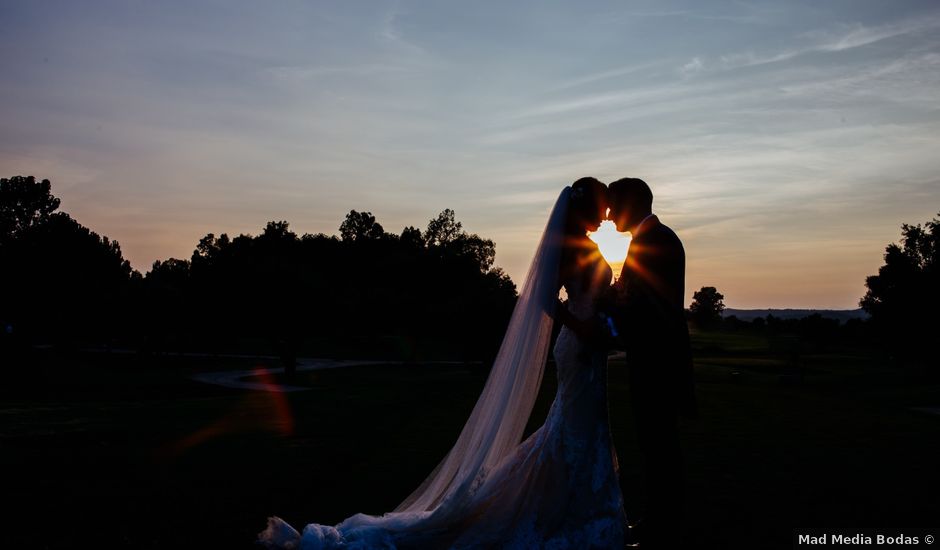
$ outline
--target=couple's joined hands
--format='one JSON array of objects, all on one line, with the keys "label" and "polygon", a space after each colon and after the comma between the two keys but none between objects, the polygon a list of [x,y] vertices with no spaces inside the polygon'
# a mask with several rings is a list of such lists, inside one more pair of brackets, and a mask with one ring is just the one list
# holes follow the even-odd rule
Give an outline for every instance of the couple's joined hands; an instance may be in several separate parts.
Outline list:
[{"label": "couple's joined hands", "polygon": [[559,299],[557,304],[558,318],[560,322],[574,332],[586,345],[585,349],[596,349],[602,347],[612,348],[616,346],[617,335],[613,332],[613,328],[609,324],[609,317],[606,313],[614,303],[603,301],[598,304],[598,312],[596,316],[585,319],[581,319],[572,314]]}]

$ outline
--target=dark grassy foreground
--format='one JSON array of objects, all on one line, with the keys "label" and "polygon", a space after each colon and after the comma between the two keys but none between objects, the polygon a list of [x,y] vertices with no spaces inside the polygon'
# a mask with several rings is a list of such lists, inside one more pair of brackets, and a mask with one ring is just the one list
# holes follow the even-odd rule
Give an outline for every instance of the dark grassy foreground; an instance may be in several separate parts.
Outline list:
[{"label": "dark grassy foreground", "polygon": [[[484,381],[485,373],[475,365],[365,366],[300,375],[295,383],[311,385],[312,391],[283,394],[231,390],[190,382],[186,376],[198,370],[251,368],[265,361],[166,358],[145,360],[132,356],[95,354],[68,358],[46,355],[9,374],[0,395],[0,464],[3,505],[0,548],[187,548],[202,544],[215,548],[250,548],[267,515],[276,514],[299,526],[310,520],[332,524],[357,511],[379,513],[392,509],[432,469],[456,437]],[[696,337],[701,418],[683,425],[690,490],[689,522],[684,537],[692,548],[790,548],[790,530],[796,526],[936,526],[940,515],[936,489],[940,484],[940,416],[914,412],[909,407],[940,406],[940,386],[934,378],[886,368],[864,351],[843,350],[802,357],[802,382],[790,358],[759,337],[711,334]],[[635,513],[643,497],[623,364],[613,362],[610,370],[612,422],[623,474],[634,489],[625,499]],[[531,426],[539,425],[555,388],[550,374]]]}]

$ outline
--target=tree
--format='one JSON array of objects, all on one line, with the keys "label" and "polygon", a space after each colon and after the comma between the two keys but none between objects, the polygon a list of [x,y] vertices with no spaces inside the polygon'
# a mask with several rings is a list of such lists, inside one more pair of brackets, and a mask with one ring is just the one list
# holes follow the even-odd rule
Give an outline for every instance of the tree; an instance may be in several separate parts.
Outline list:
[{"label": "tree", "polygon": [[34,177],[16,176],[0,179],[0,245],[16,238],[29,228],[49,219],[50,215],[60,206],[60,200],[51,194],[51,183],[47,178],[38,183]]},{"label": "tree", "polygon": [[717,323],[721,320],[721,315],[725,308],[723,301],[724,297],[715,287],[705,286],[693,294],[693,300],[689,308],[693,319],[700,326],[704,327],[713,325]]},{"label": "tree", "polygon": [[450,209],[445,209],[435,218],[429,221],[425,235],[425,240],[428,246],[442,246],[450,243],[454,241],[463,234],[461,223],[456,221],[454,211]]},{"label": "tree", "polygon": [[897,357],[903,361],[926,358],[940,328],[937,314],[940,309],[940,220],[935,218],[923,225],[902,224],[902,242],[889,244],[886,248],[884,258],[885,263],[879,270],[878,274],[866,278],[867,293],[860,301],[860,306],[868,312],[876,329],[884,338]]},{"label": "tree", "polygon": [[296,234],[289,230],[289,223],[286,221],[269,221],[266,226],[261,236],[262,239],[273,241],[286,241],[291,242],[296,240]]},{"label": "tree", "polygon": [[352,209],[347,215],[344,221],[339,228],[341,237],[345,241],[368,240],[381,238],[385,235],[383,227],[377,222],[375,217],[369,212],[358,212]]},{"label": "tree", "polygon": [[[462,230],[462,224],[456,220],[454,210],[446,209],[435,218],[429,221],[428,227],[423,236],[427,248],[440,258],[472,265],[482,273],[486,273],[492,268],[495,258],[495,243],[491,240],[482,238],[475,234],[469,234]],[[407,234],[412,237],[411,228],[406,228],[402,238]]]},{"label": "tree", "polygon": [[493,241],[488,239],[484,239],[475,234],[470,234],[462,233],[446,246],[454,256],[470,263],[483,273],[489,272],[495,260],[495,245]]},{"label": "tree", "polygon": [[52,195],[50,180],[37,181],[35,177],[16,176],[0,179],[0,266],[0,288],[4,288],[4,299],[0,308],[1,320],[16,326],[18,332],[38,341],[66,341],[81,337],[108,338],[127,329],[131,286],[140,277],[123,257],[119,244],[84,227],[66,213],[56,212],[61,201]]},{"label": "tree", "polygon": [[38,339],[52,338],[57,341],[72,340],[79,337],[110,337],[127,329],[125,320],[130,311],[129,284],[137,275],[123,257],[119,244],[84,227],[65,213],[57,212],[19,232],[0,251],[0,264],[13,267],[0,273],[0,283],[6,292],[5,313]]},{"label": "tree", "polygon": [[425,244],[421,231],[413,226],[409,226],[404,228],[399,238],[399,242],[414,249],[424,248]]},{"label": "tree", "polygon": [[217,239],[213,233],[209,233],[199,241],[192,255],[191,262],[195,265],[211,264],[217,262],[224,250],[228,248],[230,241],[228,235],[223,233]]},{"label": "tree", "polygon": [[147,273],[146,278],[151,281],[158,282],[163,285],[179,288],[185,285],[186,280],[190,277],[190,262],[183,260],[174,258],[170,258],[164,261],[157,260],[153,263],[151,271]]}]

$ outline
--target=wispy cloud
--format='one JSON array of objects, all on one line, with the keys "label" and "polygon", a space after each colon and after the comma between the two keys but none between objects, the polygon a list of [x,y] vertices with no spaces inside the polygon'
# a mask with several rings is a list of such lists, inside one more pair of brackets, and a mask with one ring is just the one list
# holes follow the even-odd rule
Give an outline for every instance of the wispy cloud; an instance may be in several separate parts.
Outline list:
[{"label": "wispy cloud", "polygon": [[387,64],[363,64],[358,65],[310,66],[279,66],[266,68],[263,72],[276,79],[289,81],[302,80],[325,76],[366,76],[387,73],[403,72],[414,69],[403,65]]},{"label": "wispy cloud", "polygon": [[933,31],[940,27],[940,14],[931,14],[931,15],[889,24],[874,26],[866,26],[860,23],[846,25],[834,31],[826,31],[808,34],[809,38],[819,35],[820,39],[813,49],[817,51],[827,51],[836,52],[868,45],[895,37]]},{"label": "wispy cloud", "polygon": [[704,69],[704,63],[700,57],[696,56],[680,68],[680,73],[685,76],[696,74]]},{"label": "wispy cloud", "polygon": [[589,84],[595,84],[604,81],[638,73],[659,65],[659,62],[651,62],[605,70],[589,74],[571,79],[550,87],[548,91],[556,92],[572,88],[577,88]]},{"label": "wispy cloud", "polygon": [[787,61],[802,55],[823,52],[840,52],[873,44],[885,40],[897,37],[928,32],[940,29],[940,16],[931,16],[876,26],[866,26],[860,23],[842,24],[830,29],[818,30],[801,33],[796,40],[800,44],[781,50],[761,53],[750,51],[721,54],[714,63],[709,63],[697,56],[681,67],[680,72],[685,75],[694,74],[707,69],[728,70],[769,64]]},{"label": "wispy cloud", "polygon": [[737,4],[741,11],[740,13],[710,13],[705,11],[685,10],[628,11],[617,14],[622,18],[649,18],[653,19],[668,18],[677,18],[695,20],[725,22],[747,24],[760,23],[766,21],[765,13],[750,8],[744,4]]},{"label": "wispy cloud", "polygon": [[[907,55],[845,74],[835,74],[828,77],[809,80],[782,85],[780,89],[784,94],[794,97],[842,97],[846,95],[853,95],[859,97],[879,97],[892,102],[913,106],[913,103],[926,103],[928,107],[936,108],[940,107],[940,96],[932,92],[940,83],[940,53],[931,52],[917,55]],[[920,86],[913,87],[908,84],[913,80],[919,81]]]}]

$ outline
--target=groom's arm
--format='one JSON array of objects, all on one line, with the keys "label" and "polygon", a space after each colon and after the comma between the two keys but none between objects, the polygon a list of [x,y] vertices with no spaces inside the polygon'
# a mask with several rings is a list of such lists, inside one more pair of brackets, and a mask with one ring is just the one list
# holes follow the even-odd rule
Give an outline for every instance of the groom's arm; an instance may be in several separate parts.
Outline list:
[{"label": "groom's arm", "polygon": [[624,342],[627,335],[630,334],[627,324],[627,318],[628,312],[625,291],[625,277],[629,276],[627,273],[622,271],[620,277],[604,292],[597,309],[604,314],[613,326],[613,336],[611,344],[614,349],[624,350],[625,346]]}]

